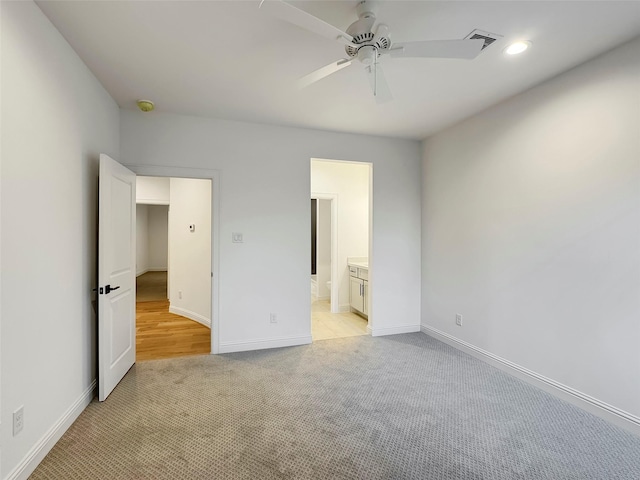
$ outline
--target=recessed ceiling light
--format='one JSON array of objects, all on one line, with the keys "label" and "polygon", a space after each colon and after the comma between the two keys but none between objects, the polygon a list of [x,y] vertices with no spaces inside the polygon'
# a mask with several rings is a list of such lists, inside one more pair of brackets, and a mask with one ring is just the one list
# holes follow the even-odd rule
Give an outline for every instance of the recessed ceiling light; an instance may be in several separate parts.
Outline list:
[{"label": "recessed ceiling light", "polygon": [[518,41],[511,44],[506,48],[505,47],[504,53],[508,55],[515,55],[519,54],[523,52],[529,48],[531,44],[529,41]]}]

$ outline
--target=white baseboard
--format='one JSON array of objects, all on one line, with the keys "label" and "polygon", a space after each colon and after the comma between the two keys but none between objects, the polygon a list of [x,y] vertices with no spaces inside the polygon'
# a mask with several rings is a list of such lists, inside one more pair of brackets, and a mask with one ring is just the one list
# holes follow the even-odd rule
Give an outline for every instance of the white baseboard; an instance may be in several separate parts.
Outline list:
[{"label": "white baseboard", "polygon": [[349,304],[345,304],[347,305],[339,305],[338,307],[339,313],[349,313],[351,310],[351,308]]},{"label": "white baseboard", "polygon": [[170,305],[169,312],[178,315],[188,318],[197,322],[211,329],[211,320],[199,314],[183,308],[177,307]]},{"label": "white baseboard", "polygon": [[153,205],[164,205],[169,206],[170,204],[168,200],[148,199],[136,199],[136,204]]},{"label": "white baseboard", "polygon": [[219,346],[219,353],[227,353],[247,351],[295,346],[308,344],[312,343],[312,338],[309,334],[304,336],[286,337],[271,339],[263,339],[240,342],[221,342]]},{"label": "white baseboard", "polygon": [[137,278],[138,277],[146,273],[151,272],[166,272],[167,270],[167,268],[147,268],[135,273]]},{"label": "white baseboard", "polygon": [[423,324],[420,331],[457,349],[465,352],[508,373],[553,395],[635,434],[640,436],[640,418],[554,380],[544,376],[478,347],[432,327]]},{"label": "white baseboard", "polygon": [[96,379],[91,384],[31,449],[23,459],[8,475],[5,480],[26,480],[33,472],[39,464],[92,400],[94,396],[96,385]]},{"label": "white baseboard", "polygon": [[420,330],[420,324],[406,324],[404,325],[395,326],[389,327],[375,327],[375,324],[371,329],[371,336],[381,336],[399,334],[419,332]]}]

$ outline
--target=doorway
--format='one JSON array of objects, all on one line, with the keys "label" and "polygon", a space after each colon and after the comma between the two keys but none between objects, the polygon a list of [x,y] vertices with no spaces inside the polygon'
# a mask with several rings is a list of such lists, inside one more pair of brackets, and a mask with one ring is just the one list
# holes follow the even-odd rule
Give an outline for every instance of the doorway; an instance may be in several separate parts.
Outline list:
[{"label": "doorway", "polygon": [[143,176],[138,176],[136,194],[136,287],[136,360],[149,360],[211,353],[211,303],[212,292],[211,283],[211,180],[186,178]]},{"label": "doorway", "polygon": [[[311,328],[313,341],[361,335],[370,333],[371,310],[370,305],[371,290],[369,272],[369,254],[371,234],[371,193],[372,165],[367,163],[311,159]],[[353,291],[354,276],[361,287]],[[355,265],[354,275],[349,273]]]},{"label": "doorway", "polygon": [[210,286],[211,301],[210,305],[211,319],[211,353],[216,354],[220,352],[219,331],[220,327],[219,316],[219,300],[220,296],[219,281],[219,263],[220,223],[219,219],[220,191],[220,172],[216,170],[167,166],[127,164],[126,167],[137,175],[144,176],[182,178],[205,179],[211,182],[211,212],[210,223],[211,227],[210,274],[211,281]]}]

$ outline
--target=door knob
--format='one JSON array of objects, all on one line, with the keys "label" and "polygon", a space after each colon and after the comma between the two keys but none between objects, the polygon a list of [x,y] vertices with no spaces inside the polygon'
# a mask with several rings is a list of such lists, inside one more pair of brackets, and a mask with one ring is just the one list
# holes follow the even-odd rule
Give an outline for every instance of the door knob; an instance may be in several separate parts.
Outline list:
[{"label": "door knob", "polygon": [[110,285],[106,285],[105,289],[105,293],[108,294],[112,291],[116,290],[120,288],[120,286],[111,287]]}]

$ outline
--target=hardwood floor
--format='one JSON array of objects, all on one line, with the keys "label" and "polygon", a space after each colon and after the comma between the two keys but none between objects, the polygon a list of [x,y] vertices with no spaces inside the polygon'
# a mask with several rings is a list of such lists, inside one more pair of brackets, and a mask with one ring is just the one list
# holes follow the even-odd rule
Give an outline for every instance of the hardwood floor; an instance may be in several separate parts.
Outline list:
[{"label": "hardwood floor", "polygon": [[167,300],[157,301],[139,302],[137,306],[136,343],[136,361],[178,357],[203,354],[209,354],[211,350],[210,340],[211,332],[209,328],[185,317],[169,313],[169,304]]},{"label": "hardwood floor", "polygon": [[137,277],[136,332],[136,361],[150,360],[204,354],[209,354],[211,350],[211,331],[208,327],[189,319],[169,312],[169,302],[167,298],[167,271],[162,272],[148,272]]},{"label": "hardwood floor", "polygon": [[136,294],[136,302],[142,302],[165,300],[168,298],[167,291],[167,271],[153,271],[144,273],[136,278],[137,289]]}]

